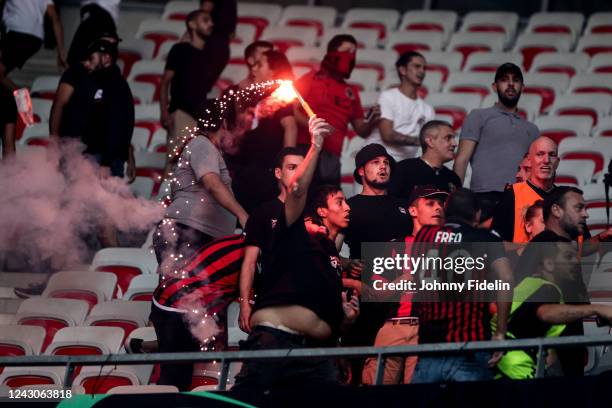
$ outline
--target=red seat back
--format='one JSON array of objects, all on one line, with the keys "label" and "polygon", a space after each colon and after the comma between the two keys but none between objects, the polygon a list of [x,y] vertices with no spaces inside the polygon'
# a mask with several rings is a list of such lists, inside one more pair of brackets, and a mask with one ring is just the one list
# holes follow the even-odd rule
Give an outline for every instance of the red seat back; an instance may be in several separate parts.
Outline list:
[{"label": "red seat back", "polygon": [[39,326],[45,329],[45,337],[41,348],[41,352],[44,352],[49,344],[50,344],[54,336],[57,331],[63,328],[68,327],[68,323],[65,321],[57,319],[45,317],[31,317],[29,318],[25,318],[20,320],[18,324],[23,325]]},{"label": "red seat back", "polygon": [[436,114],[443,115],[450,115],[453,119],[453,129],[456,130],[461,127],[466,116],[466,112],[458,107],[436,107],[435,110]]},{"label": "red seat back", "polygon": [[112,327],[116,327],[121,328],[124,332],[124,336],[122,341],[124,341],[131,332],[137,328],[138,328],[138,324],[132,321],[123,320],[117,319],[111,320],[103,320],[97,321],[91,324],[93,326]]},{"label": "red seat back", "polygon": [[95,271],[107,272],[111,272],[117,276],[117,285],[122,289],[122,293],[126,293],[127,290],[132,279],[136,276],[142,274],[142,271],[138,268],[130,266],[118,265],[102,265],[104,266],[97,267]]},{"label": "red seat back", "polygon": [[523,47],[520,51],[523,55],[523,64],[527,72],[530,68],[532,63],[536,55],[543,52],[555,52],[557,51],[555,47],[549,46],[537,45],[532,46],[527,46]]},{"label": "red seat back", "polygon": [[599,53],[607,53],[612,52],[612,46],[607,46],[599,45],[597,46],[592,46],[586,47],[581,51],[590,55],[591,57]]},{"label": "red seat back", "polygon": [[604,158],[602,153],[594,152],[587,152],[589,151],[583,152],[577,151],[575,152],[569,152],[562,155],[562,160],[590,160],[595,163],[594,174],[600,172],[604,167]]},{"label": "red seat back", "polygon": [[295,18],[286,21],[286,26],[308,27],[312,27],[316,28],[317,32],[317,36],[322,36],[324,28],[321,22],[317,20],[305,19]]},{"label": "red seat back", "polygon": [[156,56],[162,43],[166,41],[178,41],[179,39],[177,35],[170,33],[159,33],[151,32],[153,33],[148,33],[143,36],[143,38],[153,41],[155,45],[153,56]]},{"label": "red seat back", "polygon": [[118,59],[122,60],[124,65],[123,68],[123,76],[127,78],[129,74],[134,63],[142,59],[142,56],[138,52],[128,51],[119,51]]},{"label": "red seat back", "polygon": [[90,311],[98,302],[98,298],[96,293],[84,290],[70,289],[64,290],[58,290],[53,292],[49,297],[56,298],[69,299],[73,299],[82,300],[88,303]]},{"label": "red seat back", "polygon": [[593,120],[593,126],[597,126],[598,116],[596,111],[592,109],[585,107],[574,107],[572,108],[566,108],[560,109],[555,113],[558,115],[568,115],[585,116],[590,116]]},{"label": "red seat back", "polygon": [[540,109],[540,113],[544,112],[545,110],[553,104],[556,96],[554,89],[548,87],[538,86],[531,86],[527,85],[523,91],[523,93],[528,94],[533,94],[540,95],[542,99]]},{"label": "red seat back", "polygon": [[442,24],[424,22],[418,23],[411,23],[405,26],[404,28],[405,30],[426,31],[431,31],[444,32],[444,28]]},{"label": "red seat back", "polygon": [[86,394],[102,394],[107,393],[111,389],[120,386],[136,385],[128,378],[115,375],[105,375],[100,377],[96,375],[95,376],[89,377],[83,380],[80,385],[84,387]]},{"label": "red seat back", "polygon": [[52,378],[42,375],[17,375],[19,376],[10,377],[5,380],[4,384],[11,388],[17,388],[30,385],[39,385],[54,384],[54,380]]},{"label": "red seat back", "polygon": [[155,92],[153,96],[153,101],[158,101],[159,97],[160,87],[162,76],[161,74],[151,73],[144,73],[135,76],[134,81],[149,83],[153,84],[155,87]]},{"label": "red seat back", "polygon": [[365,29],[372,29],[377,31],[378,33],[378,39],[381,40],[385,38],[386,38],[386,27],[383,23],[377,22],[355,22],[350,24],[351,29],[352,28]]},{"label": "red seat back", "polygon": [[[424,51],[430,51],[430,49],[429,45],[422,43],[410,43],[406,42],[408,43],[398,43],[393,46],[393,49],[400,55],[409,51],[417,51],[415,52]],[[428,69],[431,69],[429,65],[428,64]]]},{"label": "red seat back", "polygon": [[268,20],[264,18],[260,17],[248,16],[238,16],[238,24],[246,24],[255,26],[256,30],[255,37],[255,41],[259,38],[264,30],[269,24]]}]

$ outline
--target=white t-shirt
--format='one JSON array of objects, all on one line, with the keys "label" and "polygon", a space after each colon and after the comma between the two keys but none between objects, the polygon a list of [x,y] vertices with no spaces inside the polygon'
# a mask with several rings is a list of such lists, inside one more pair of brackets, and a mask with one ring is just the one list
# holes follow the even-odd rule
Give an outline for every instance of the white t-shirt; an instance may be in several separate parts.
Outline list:
[{"label": "white t-shirt", "polygon": [[44,16],[49,5],[53,5],[53,0],[7,0],[4,8],[3,19],[7,32],[11,31],[33,35],[42,40],[44,39]]},{"label": "white t-shirt", "polygon": [[99,6],[108,12],[111,16],[116,24],[118,23],[119,13],[119,5],[121,0],[81,0],[81,7],[91,4],[95,4]]},{"label": "white t-shirt", "polygon": [[[393,88],[384,91],[380,94],[378,102],[381,110],[381,118],[392,121],[394,130],[405,135],[418,136],[421,128],[426,122],[433,119],[435,115],[434,109],[420,98],[414,100],[406,96],[400,92],[399,88]],[[382,139],[379,130],[376,128],[368,139],[368,143],[379,143],[383,145],[391,156],[397,161],[415,157],[419,146],[404,146],[387,144]]]}]

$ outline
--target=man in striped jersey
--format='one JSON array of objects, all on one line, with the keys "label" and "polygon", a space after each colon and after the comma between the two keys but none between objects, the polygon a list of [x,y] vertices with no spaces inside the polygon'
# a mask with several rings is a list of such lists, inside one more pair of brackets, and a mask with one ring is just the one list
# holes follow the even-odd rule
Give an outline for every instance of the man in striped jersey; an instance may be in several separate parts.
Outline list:
[{"label": "man in striped jersey", "polygon": [[[456,283],[479,280],[496,279],[505,282],[512,282],[512,272],[500,239],[488,231],[476,228],[480,215],[475,194],[466,189],[460,189],[452,193],[446,204],[446,223],[441,226],[425,226],[416,235],[411,254],[413,258],[425,256],[431,258],[452,259],[453,270],[444,268],[428,270],[422,269],[416,272],[417,285],[421,286],[424,281],[451,282]],[[513,291],[485,292],[470,290],[464,292],[420,291],[415,294],[413,307],[419,319],[419,343],[465,342],[504,339],[507,326],[507,319]],[[415,383],[488,380],[493,378],[490,369],[501,357],[501,353],[478,352],[471,354],[420,357],[411,382]],[[489,304],[493,295],[497,297],[498,320],[495,333],[491,334]],[[458,267],[460,258],[473,258],[478,265],[478,258],[484,259],[484,268],[472,268],[468,272]]]}]

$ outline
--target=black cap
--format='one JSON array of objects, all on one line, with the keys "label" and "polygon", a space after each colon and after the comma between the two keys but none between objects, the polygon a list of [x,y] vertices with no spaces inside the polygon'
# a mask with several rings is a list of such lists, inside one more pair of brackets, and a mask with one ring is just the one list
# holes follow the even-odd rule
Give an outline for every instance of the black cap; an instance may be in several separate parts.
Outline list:
[{"label": "black cap", "polygon": [[365,146],[356,154],[355,159],[355,169],[353,174],[354,178],[357,183],[362,184],[362,179],[357,170],[368,162],[380,156],[385,156],[389,159],[390,167],[393,168],[395,164],[395,161],[391,155],[390,156],[383,145],[377,143],[373,143]]},{"label": "black cap", "polygon": [[521,82],[523,82],[523,75],[521,69],[516,65],[512,63],[508,62],[506,62],[498,67],[495,74],[495,79],[493,80],[497,81],[504,75],[508,73],[514,74],[516,77],[520,78]]},{"label": "black cap", "polygon": [[410,206],[416,200],[420,198],[438,197],[444,199],[446,199],[449,195],[449,193],[438,188],[432,185],[418,185],[414,187],[414,188],[409,197],[408,204]]}]

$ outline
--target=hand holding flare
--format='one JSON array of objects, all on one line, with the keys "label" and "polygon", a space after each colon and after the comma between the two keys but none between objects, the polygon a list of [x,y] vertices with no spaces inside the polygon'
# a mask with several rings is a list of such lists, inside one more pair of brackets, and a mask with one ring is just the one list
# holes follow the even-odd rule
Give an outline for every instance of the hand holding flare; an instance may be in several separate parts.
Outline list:
[{"label": "hand holding flare", "polygon": [[309,118],[311,118],[316,115],[309,105],[295,88],[292,81],[286,80],[282,80],[279,87],[272,93],[272,97],[285,102],[290,102],[297,98],[305,112],[306,112]]}]

